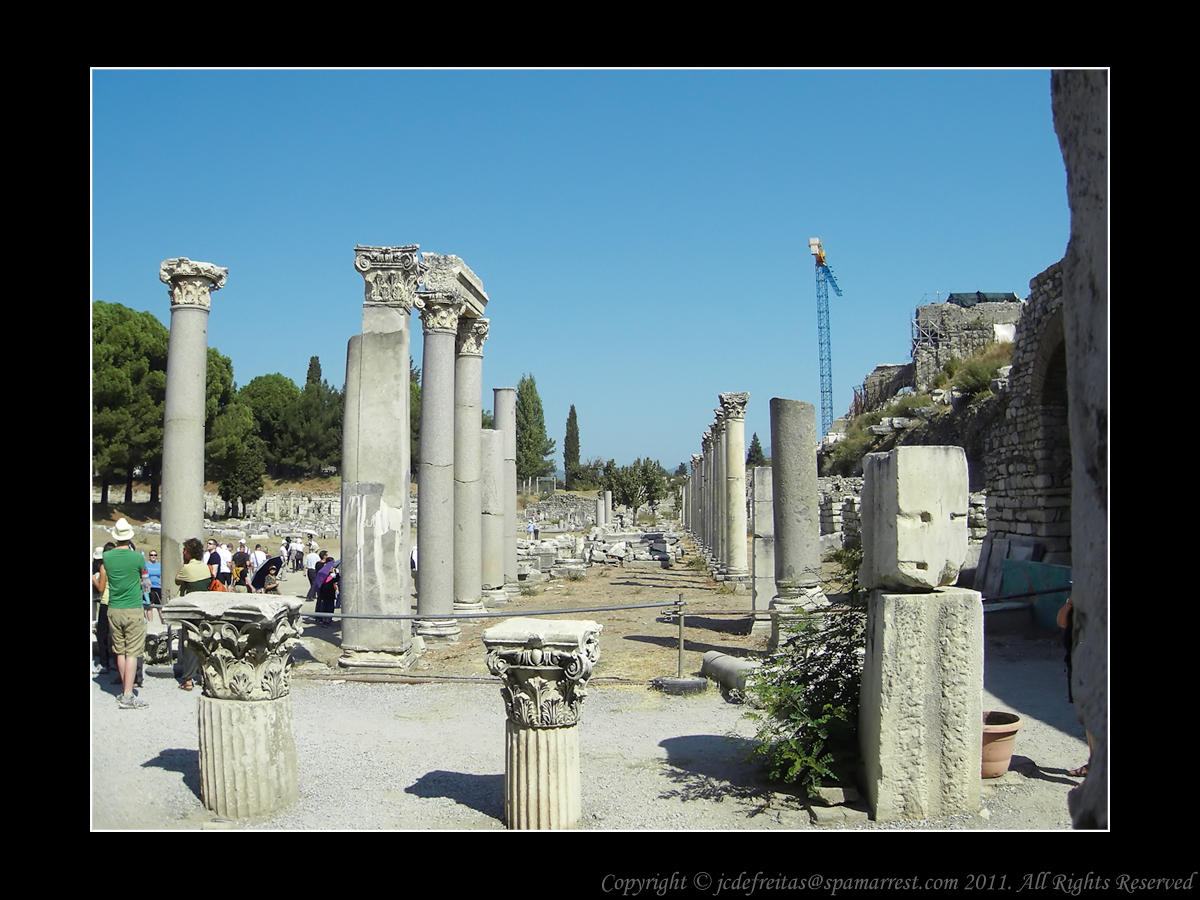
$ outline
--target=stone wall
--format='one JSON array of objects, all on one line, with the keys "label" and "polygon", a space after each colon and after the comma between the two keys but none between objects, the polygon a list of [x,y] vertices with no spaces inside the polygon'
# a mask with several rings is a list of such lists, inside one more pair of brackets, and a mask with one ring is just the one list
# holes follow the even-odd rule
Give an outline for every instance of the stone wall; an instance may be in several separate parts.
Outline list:
[{"label": "stone wall", "polygon": [[1006,416],[987,433],[984,454],[988,532],[992,540],[1018,538],[1039,540],[1046,550],[1041,562],[1069,565],[1071,560],[1070,481],[1071,451],[1067,417],[1067,375],[1062,313],[1062,262],[1052,265],[1030,281],[1031,292],[1016,335],[1008,388]]},{"label": "stone wall", "polygon": [[879,365],[864,379],[860,396],[862,405],[861,412],[867,412],[882,408],[903,388],[914,386],[915,366],[912,362],[905,364],[887,364]]},{"label": "stone wall", "polygon": [[[839,546],[859,538],[861,534],[861,500],[863,484],[863,477],[831,476],[818,477],[820,521],[820,529],[824,553],[835,544]],[[987,535],[988,515],[988,496],[986,491],[975,491],[968,494],[968,540],[972,543],[981,543]],[[835,537],[835,541],[826,540],[827,537]]]},{"label": "stone wall", "polygon": [[1022,319],[1025,303],[1011,302],[982,302],[968,308],[949,303],[939,303],[918,307],[914,324],[912,353],[915,370],[915,391],[920,392],[929,390],[944,365],[952,358],[963,358],[993,342],[1005,338]]}]

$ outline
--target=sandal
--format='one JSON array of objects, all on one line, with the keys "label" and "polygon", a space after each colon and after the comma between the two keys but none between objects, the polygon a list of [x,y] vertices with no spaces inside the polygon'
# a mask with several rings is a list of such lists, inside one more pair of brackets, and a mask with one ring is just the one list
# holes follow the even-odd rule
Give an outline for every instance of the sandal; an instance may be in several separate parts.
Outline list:
[{"label": "sandal", "polygon": [[194,686],[192,679],[187,679],[179,685],[179,689],[186,691],[192,691]]},{"label": "sandal", "polygon": [[1077,777],[1086,778],[1088,773],[1088,764],[1085,764],[1077,768],[1067,771],[1066,774],[1069,777]]}]

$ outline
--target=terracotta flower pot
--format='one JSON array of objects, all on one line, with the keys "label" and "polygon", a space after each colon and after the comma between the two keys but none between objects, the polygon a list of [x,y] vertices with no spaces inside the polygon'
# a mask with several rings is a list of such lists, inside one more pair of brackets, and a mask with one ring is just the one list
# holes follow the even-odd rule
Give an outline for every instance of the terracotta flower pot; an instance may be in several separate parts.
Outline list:
[{"label": "terracotta flower pot", "polygon": [[984,712],[982,748],[982,778],[997,778],[1008,771],[1014,748],[1016,734],[1022,725],[1020,717],[1013,713],[997,711]]}]

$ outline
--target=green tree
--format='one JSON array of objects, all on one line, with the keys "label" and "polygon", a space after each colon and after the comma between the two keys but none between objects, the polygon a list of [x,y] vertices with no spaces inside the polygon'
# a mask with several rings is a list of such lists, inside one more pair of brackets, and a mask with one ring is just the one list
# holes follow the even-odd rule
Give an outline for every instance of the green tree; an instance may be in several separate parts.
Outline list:
[{"label": "green tree", "polygon": [[763,452],[757,433],[753,433],[751,443],[747,453],[746,464],[749,467],[766,465],[766,458]]},{"label": "green tree", "polygon": [[642,505],[653,504],[666,495],[667,489],[666,472],[656,460],[638,458],[632,465],[617,468],[612,461],[606,466],[603,487],[612,491],[614,503],[627,506],[632,510],[633,520],[636,524],[639,509]]},{"label": "green tree", "polygon": [[149,312],[137,312],[120,304],[95,301],[92,306],[93,351],[92,386],[93,471],[101,478],[102,503],[108,503],[108,485],[121,477],[126,482],[125,503],[131,503],[135,469],[142,468],[152,472],[152,501],[156,500],[157,474],[161,465],[163,413],[165,394],[168,329]]},{"label": "green tree", "polygon": [[311,356],[309,362],[306,377],[306,385],[311,384],[322,382],[322,370],[318,356]]},{"label": "green tree", "polygon": [[270,475],[279,476],[280,459],[286,452],[283,442],[285,434],[285,423],[294,414],[302,392],[291,379],[278,373],[256,377],[238,391],[238,400],[248,406],[253,414],[256,425],[256,433],[263,442],[264,468]]},{"label": "green tree", "polygon": [[236,399],[224,407],[216,417],[206,443],[206,458],[211,462],[210,478],[218,482],[218,493],[226,502],[226,515],[230,514],[231,503],[236,513],[236,505],[240,500],[243,510],[246,502],[252,502],[263,495],[264,452],[265,443],[258,435],[255,417],[249,404]]},{"label": "green tree", "polygon": [[580,441],[576,409],[572,403],[567,417],[563,451],[564,457],[564,466],[565,486],[566,490],[573,490],[579,477],[580,461]]},{"label": "green tree", "polygon": [[518,384],[515,406],[516,430],[516,466],[518,479],[522,479],[552,474],[555,464],[546,458],[554,453],[556,443],[547,437],[542,404],[533,375],[523,375]]},{"label": "green tree", "polygon": [[[307,382],[300,395],[295,414],[288,419],[282,431],[282,456],[279,463],[282,473],[288,476],[320,475],[325,468],[339,468],[341,460],[343,401],[342,394],[323,380]],[[310,364],[310,372],[319,371],[319,363],[314,356]]]}]

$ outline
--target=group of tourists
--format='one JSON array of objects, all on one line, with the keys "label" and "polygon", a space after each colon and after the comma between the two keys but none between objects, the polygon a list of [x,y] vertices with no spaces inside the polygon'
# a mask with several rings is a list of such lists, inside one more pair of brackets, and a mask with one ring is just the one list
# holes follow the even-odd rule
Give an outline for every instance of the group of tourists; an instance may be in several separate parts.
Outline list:
[{"label": "group of tourists", "polygon": [[[113,683],[122,685],[117,701],[120,709],[145,709],[150,705],[136,693],[142,687],[147,624],[162,619],[162,567],[158,550],[138,551],[134,543],[134,528],[122,517],[110,532],[112,540],[94,549],[92,567],[93,614],[96,624],[97,659],[93,662],[93,674],[105,674],[116,668]],[[179,595],[210,590],[279,594],[285,564],[290,561],[294,571],[306,568],[310,587],[307,599],[317,598],[317,611],[331,614],[340,603],[338,561],[318,547],[312,533],[304,543],[286,537],[277,556],[269,558],[260,543],[250,552],[244,539],[236,549],[213,538],[204,543],[198,538],[189,538],[182,543],[183,564],[173,578]],[[200,671],[200,658],[184,643],[180,653],[180,690],[193,690]],[[321,623],[331,624],[331,617],[321,616]]]}]

